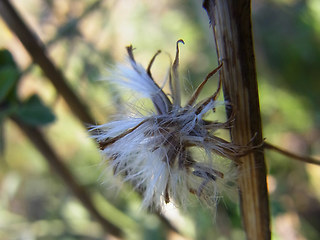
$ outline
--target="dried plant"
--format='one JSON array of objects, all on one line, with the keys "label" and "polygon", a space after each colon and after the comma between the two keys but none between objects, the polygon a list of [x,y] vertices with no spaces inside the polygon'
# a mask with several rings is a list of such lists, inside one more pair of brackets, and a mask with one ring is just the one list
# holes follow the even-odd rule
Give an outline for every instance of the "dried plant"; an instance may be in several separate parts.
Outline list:
[{"label": "dried plant", "polygon": [[[154,55],[146,69],[135,61],[132,46],[127,47],[129,65],[118,64],[115,68],[112,75],[108,80],[114,84],[136,91],[143,97],[151,99],[155,110],[147,116],[141,116],[138,110],[109,123],[92,127],[93,136],[99,144],[101,151],[114,175],[122,178],[124,182],[130,182],[137,189],[143,193],[143,207],[160,209],[167,203],[171,202],[178,206],[187,207],[192,194],[196,196],[214,210],[222,192],[235,187],[238,172],[237,159],[251,151],[255,147],[249,146],[239,146],[229,142],[217,136],[217,131],[231,127],[234,116],[224,122],[207,120],[206,116],[210,113],[214,114],[216,106],[228,104],[217,99],[221,86],[220,80],[216,92],[211,96],[197,103],[198,96],[208,80],[212,76],[222,68],[222,64],[210,72],[183,107],[181,105],[181,99],[178,69],[179,63],[179,43],[185,43],[179,39],[176,46],[176,55],[173,63],[169,70],[168,78],[170,89],[170,94],[166,94],[163,90],[154,80],[151,73],[151,67],[160,50]],[[192,150],[194,148],[201,149],[201,154],[196,155]]]}]

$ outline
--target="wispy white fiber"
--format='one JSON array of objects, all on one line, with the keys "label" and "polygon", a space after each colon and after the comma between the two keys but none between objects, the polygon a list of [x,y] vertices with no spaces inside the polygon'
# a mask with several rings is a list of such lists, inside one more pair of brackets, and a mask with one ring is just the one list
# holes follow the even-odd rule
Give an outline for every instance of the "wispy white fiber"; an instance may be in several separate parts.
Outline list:
[{"label": "wispy white fiber", "polygon": [[179,81],[178,76],[179,49],[178,44],[183,40],[178,40],[177,45],[177,51],[175,60],[169,72],[168,79],[170,86],[170,94],[166,94],[153,79],[150,69],[153,61],[159,52],[153,57],[146,69],[135,61],[132,47],[127,47],[128,55],[128,65],[120,64],[116,66],[112,75],[106,80],[138,93],[142,96],[151,100],[154,105],[154,112],[142,117],[139,112],[129,115],[99,126],[92,127],[93,136],[100,145],[101,152],[114,175],[122,178],[124,182],[130,182],[134,188],[142,194],[143,198],[142,206],[146,208],[154,208],[159,209],[170,202],[177,206],[184,208],[189,204],[194,195],[211,208],[215,209],[216,203],[221,197],[221,192],[228,191],[236,186],[235,182],[237,174],[237,168],[234,160],[238,157],[245,154],[251,149],[247,146],[243,147],[232,144],[216,136],[216,130],[230,128],[232,118],[226,122],[214,122],[205,119],[206,115],[223,103],[216,100],[220,87],[220,83],[217,91],[210,97],[198,103],[197,98],[207,80],[223,66],[221,65],[210,73],[185,105],[181,106],[180,93],[174,92],[181,87],[173,81]]},{"label": "wispy white fiber", "polygon": [[[116,66],[113,73],[107,80],[122,86],[130,90],[133,90],[140,93],[141,94],[145,97],[151,97],[159,92],[159,90],[156,86],[152,79],[148,75],[143,67],[139,64],[133,63],[132,60],[128,59],[127,64],[120,64],[116,65]],[[135,65],[135,69],[134,70],[130,64],[134,64]]]}]

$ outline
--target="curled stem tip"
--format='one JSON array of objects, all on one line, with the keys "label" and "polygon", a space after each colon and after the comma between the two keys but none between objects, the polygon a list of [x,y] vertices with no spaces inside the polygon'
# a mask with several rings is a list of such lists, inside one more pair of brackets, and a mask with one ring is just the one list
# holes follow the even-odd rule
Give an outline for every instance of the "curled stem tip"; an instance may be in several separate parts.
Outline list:
[{"label": "curled stem tip", "polygon": [[134,63],[135,61],[133,53],[133,49],[134,50],[132,45],[130,45],[126,47],[126,49],[128,53],[130,60],[132,60]]},{"label": "curled stem tip", "polygon": [[181,39],[179,39],[176,43],[176,53],[174,61],[172,65],[172,78],[170,74],[169,83],[172,95],[174,105],[176,106],[180,106],[181,97],[180,94],[180,90],[179,75],[178,71],[179,61],[179,43],[185,44],[183,40]]},{"label": "curled stem tip", "polygon": [[151,69],[153,63],[156,58],[161,52],[161,50],[158,50],[154,55],[150,61],[148,67],[147,66],[147,71],[148,75],[152,78]]}]

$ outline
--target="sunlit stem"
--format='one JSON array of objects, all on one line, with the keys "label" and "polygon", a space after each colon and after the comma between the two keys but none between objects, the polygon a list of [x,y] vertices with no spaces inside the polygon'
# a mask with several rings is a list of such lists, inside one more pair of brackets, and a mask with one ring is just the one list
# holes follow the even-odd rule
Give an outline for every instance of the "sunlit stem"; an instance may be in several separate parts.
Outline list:
[{"label": "sunlit stem", "polygon": [[183,43],[184,45],[184,41],[181,39],[177,41],[176,46],[176,54],[175,59],[172,66],[172,77],[170,74],[169,85],[170,83],[170,88],[173,100],[173,105],[176,107],[180,107],[181,105],[181,104],[180,83],[178,70],[179,62],[179,43]]},{"label": "sunlit stem", "polygon": [[192,106],[194,104],[202,90],[204,86],[211,77],[220,70],[223,64],[222,62],[221,64],[207,75],[205,79],[197,88],[190,99],[187,104],[187,106]]},{"label": "sunlit stem", "polygon": [[99,142],[99,146],[100,150],[104,150],[107,146],[114,143],[125,136],[132,132],[142,125],[144,123],[148,120],[146,119],[145,119],[134,127],[126,131],[115,137],[107,139],[104,141]]},{"label": "sunlit stem", "polygon": [[271,144],[266,142],[264,142],[264,145],[263,145],[265,149],[268,149],[276,151],[290,158],[307,163],[318,165],[320,166],[320,160],[307,156],[301,156],[285,150]]}]

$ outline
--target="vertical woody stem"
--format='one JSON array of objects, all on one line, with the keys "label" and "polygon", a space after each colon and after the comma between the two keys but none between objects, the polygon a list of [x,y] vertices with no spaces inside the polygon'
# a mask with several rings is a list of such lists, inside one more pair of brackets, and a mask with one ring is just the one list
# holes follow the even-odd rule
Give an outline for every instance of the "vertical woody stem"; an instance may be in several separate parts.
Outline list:
[{"label": "vertical woody stem", "polygon": [[[226,100],[231,102],[236,115],[234,125],[231,131],[231,136],[233,143],[241,145],[246,145],[254,135],[253,144],[258,145],[263,141],[256,74],[252,35],[251,16],[251,0],[205,0],[203,5],[207,12],[211,22],[215,39],[218,58],[224,63],[220,72],[223,84],[224,95]],[[242,219],[248,240],[265,240],[270,239],[270,224],[268,196],[266,180],[266,169],[263,150],[246,155],[240,159],[241,174],[239,180],[239,190],[241,205]],[[228,114],[231,114],[230,108]]]}]

